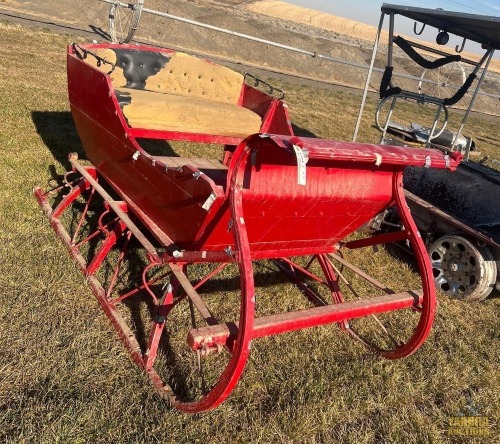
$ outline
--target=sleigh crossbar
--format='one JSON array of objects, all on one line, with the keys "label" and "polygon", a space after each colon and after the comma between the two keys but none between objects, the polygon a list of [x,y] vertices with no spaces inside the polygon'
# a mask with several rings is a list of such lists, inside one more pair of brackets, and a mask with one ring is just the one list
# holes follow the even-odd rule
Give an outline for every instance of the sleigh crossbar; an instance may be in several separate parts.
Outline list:
[{"label": "sleigh crossbar", "polygon": [[[256,318],[254,322],[253,338],[257,338],[269,336],[347,320],[407,308],[417,308],[422,301],[423,294],[420,290],[379,296],[374,298],[345,302],[341,304],[329,305]],[[225,323],[191,330],[188,335],[188,343],[192,350],[205,349],[219,345],[227,346],[239,332],[236,323]]]}]

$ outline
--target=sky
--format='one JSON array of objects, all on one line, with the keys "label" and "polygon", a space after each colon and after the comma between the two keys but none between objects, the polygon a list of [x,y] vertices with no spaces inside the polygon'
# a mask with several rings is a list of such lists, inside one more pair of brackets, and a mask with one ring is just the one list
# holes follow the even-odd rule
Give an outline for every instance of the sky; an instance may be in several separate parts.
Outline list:
[{"label": "sky", "polygon": [[[285,0],[289,3],[329,13],[375,26],[378,26],[381,12],[380,9],[385,0]],[[475,14],[500,17],[500,0],[386,0],[385,3],[435,9],[436,8],[441,8],[445,10]],[[413,23],[405,18],[400,18],[396,23],[396,32],[412,36],[413,34]],[[419,39],[431,41],[435,39],[437,30],[427,28]],[[467,41],[465,48],[468,51],[481,54],[483,53],[479,46]],[[451,37],[448,45],[462,45],[462,38]],[[388,23],[387,18],[384,24],[384,28],[387,29]]]},{"label": "sky", "polygon": [[[287,2],[298,5],[334,14],[339,16],[348,18],[372,25],[378,25],[380,14],[380,7],[384,1],[364,0],[286,0]],[[500,17],[500,0],[412,0],[389,0],[385,3],[427,8],[440,8],[453,11],[484,15],[491,15]]]}]

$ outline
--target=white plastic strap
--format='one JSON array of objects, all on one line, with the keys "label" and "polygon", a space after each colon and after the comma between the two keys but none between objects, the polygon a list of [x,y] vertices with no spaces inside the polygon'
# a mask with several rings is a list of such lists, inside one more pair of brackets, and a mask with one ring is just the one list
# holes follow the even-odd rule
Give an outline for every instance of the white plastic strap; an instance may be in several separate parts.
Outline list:
[{"label": "white plastic strap", "polygon": [[426,156],[425,160],[425,164],[424,166],[425,168],[429,168],[431,165],[432,161],[430,156]]},{"label": "white plastic strap", "polygon": [[446,168],[450,169],[450,159],[449,155],[446,155],[444,156]]},{"label": "white plastic strap", "polygon": [[297,145],[293,145],[293,147],[297,161],[298,173],[298,185],[306,185],[306,165],[309,159],[308,156],[308,152]]}]

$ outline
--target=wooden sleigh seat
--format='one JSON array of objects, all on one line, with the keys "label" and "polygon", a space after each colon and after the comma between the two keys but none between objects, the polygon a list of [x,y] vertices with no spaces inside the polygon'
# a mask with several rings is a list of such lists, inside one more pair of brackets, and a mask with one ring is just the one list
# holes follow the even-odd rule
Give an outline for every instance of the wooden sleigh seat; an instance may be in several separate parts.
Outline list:
[{"label": "wooden sleigh seat", "polygon": [[228,167],[220,161],[216,159],[196,158],[191,158],[168,156],[152,156],[154,160],[161,162],[168,168],[176,169],[180,169],[185,166],[191,167],[212,180],[217,186],[226,187]]},{"label": "wooden sleigh seat", "polygon": [[[282,102],[267,95],[268,103],[253,94],[248,94],[243,75],[230,69],[184,53],[178,52],[165,53],[135,50],[128,47],[122,48],[98,48],[93,51],[100,58],[114,65],[114,69],[110,72],[110,64],[100,61],[94,57],[86,57],[86,62],[109,74],[115,94],[127,123],[131,129],[177,133],[196,135],[203,135],[243,139],[250,134],[267,131],[275,113],[273,107],[282,106]],[[185,137],[173,137],[181,140]]]}]

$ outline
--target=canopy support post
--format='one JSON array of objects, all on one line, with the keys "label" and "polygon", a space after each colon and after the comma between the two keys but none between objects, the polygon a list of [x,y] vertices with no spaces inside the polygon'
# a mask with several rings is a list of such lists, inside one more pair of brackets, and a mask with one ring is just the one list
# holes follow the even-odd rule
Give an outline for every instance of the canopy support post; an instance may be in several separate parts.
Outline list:
[{"label": "canopy support post", "polygon": [[[471,100],[464,116],[462,122],[453,142],[452,147],[453,148],[457,142],[458,138],[461,134],[466,123],[477,98],[479,91],[489,67],[492,58],[495,51],[495,49],[490,47],[476,67],[474,73],[478,72],[481,66],[485,65],[484,66],[482,73],[474,92]],[[464,161],[468,161],[470,152],[470,144],[467,144],[466,149],[464,156]]]},{"label": "canopy support post", "polygon": [[380,38],[381,30],[384,22],[385,12],[382,12],[372,52],[372,56],[368,73],[363,93],[362,101],[360,107],[352,141],[356,142],[357,137],[361,122],[363,111],[365,104],[367,96],[369,85],[370,80],[372,75]]}]

